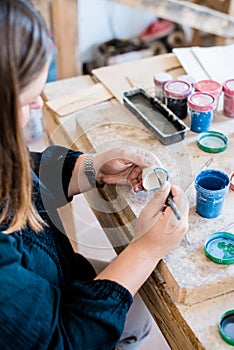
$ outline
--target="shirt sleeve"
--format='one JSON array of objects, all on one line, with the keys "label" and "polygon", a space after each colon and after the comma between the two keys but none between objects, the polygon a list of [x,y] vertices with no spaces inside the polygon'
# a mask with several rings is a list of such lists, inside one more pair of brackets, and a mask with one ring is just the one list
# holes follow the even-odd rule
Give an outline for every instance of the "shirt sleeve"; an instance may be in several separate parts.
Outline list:
[{"label": "shirt sleeve", "polygon": [[43,184],[53,196],[55,201],[54,201],[57,208],[62,206],[66,204],[73,199],[72,197],[68,197],[68,189],[73,170],[78,157],[84,153],[63,147],[54,145],[45,149],[42,153],[32,152],[31,153],[32,164],[33,170],[39,178]]},{"label": "shirt sleeve", "polygon": [[75,281],[61,290],[33,272],[26,269],[19,263],[20,255],[15,249],[16,242],[10,236],[1,239],[1,244],[5,245],[6,258],[0,257],[0,288],[0,349],[23,350],[36,349],[45,350],[49,349],[58,350],[92,350],[109,350],[114,348],[123,330],[126,314],[132,302],[132,296],[124,287],[108,280],[100,280],[81,282]]}]

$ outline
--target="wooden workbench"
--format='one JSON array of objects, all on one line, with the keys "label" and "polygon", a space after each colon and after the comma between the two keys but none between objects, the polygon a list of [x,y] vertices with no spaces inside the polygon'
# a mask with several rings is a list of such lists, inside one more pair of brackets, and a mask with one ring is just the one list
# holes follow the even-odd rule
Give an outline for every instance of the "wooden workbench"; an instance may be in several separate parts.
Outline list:
[{"label": "wooden workbench", "polygon": [[[210,156],[196,147],[197,134],[190,132],[185,136],[185,141],[169,146],[162,146],[122,104],[116,102],[117,97],[121,102],[121,93],[137,83],[153,92],[152,77],[156,72],[164,70],[170,71],[175,77],[183,72],[180,64],[173,54],[169,54],[111,67],[102,68],[94,71],[95,81],[87,76],[47,84],[44,93],[44,98],[50,102],[45,108],[45,127],[52,141],[69,147],[80,148],[86,152],[103,150],[116,145],[128,146],[137,143],[158,154],[169,170],[171,181],[178,184],[185,189],[192,178]],[[141,289],[141,294],[144,300],[172,349],[184,350],[201,349],[211,350],[232,349],[221,338],[218,331],[218,324],[221,314],[228,310],[233,309],[234,297],[233,266],[220,266],[210,262],[203,254],[203,245],[207,236],[234,221],[232,217],[232,205],[234,198],[234,193],[230,191],[226,198],[223,214],[218,218],[210,220],[199,217],[195,212],[194,189],[190,192],[190,222],[189,237],[192,243],[190,247],[183,242],[161,262]],[[88,200],[104,229],[107,235],[117,252],[121,251],[133,236],[135,220],[143,204],[136,201],[129,193],[129,189],[124,187],[116,191],[110,186],[100,192],[93,190],[87,194]],[[213,155],[212,168],[220,168],[229,173],[233,170],[231,159],[234,145],[234,119],[225,118],[219,112],[213,123],[214,129],[225,132],[229,137],[229,148],[223,153]],[[65,94],[78,94],[79,89],[86,92],[90,102],[90,107],[86,108],[80,105],[81,110],[60,118],[52,106],[56,110],[56,104],[51,104],[51,100],[56,100]],[[94,106],[92,102],[94,97],[90,92],[100,79],[108,89]]]}]

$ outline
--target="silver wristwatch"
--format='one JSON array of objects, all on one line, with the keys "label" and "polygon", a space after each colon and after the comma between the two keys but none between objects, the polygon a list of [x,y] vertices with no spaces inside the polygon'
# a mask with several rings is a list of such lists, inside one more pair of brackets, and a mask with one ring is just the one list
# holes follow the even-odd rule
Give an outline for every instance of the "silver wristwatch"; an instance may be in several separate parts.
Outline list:
[{"label": "silver wristwatch", "polygon": [[92,154],[88,154],[85,156],[84,163],[84,171],[92,187],[101,188],[103,188],[105,184],[103,183],[101,184],[96,181],[96,173],[93,166],[94,156],[96,155]]}]

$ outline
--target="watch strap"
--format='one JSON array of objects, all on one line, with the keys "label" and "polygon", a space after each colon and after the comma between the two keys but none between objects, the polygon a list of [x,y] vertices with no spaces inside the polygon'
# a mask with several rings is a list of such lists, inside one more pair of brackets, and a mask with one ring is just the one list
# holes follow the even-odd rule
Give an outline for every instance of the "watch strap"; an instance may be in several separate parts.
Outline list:
[{"label": "watch strap", "polygon": [[85,156],[84,163],[84,171],[88,179],[91,186],[95,188],[103,188],[105,184],[103,183],[101,183],[101,184],[96,181],[96,174],[95,170],[93,166],[94,158],[95,154],[88,154]]}]

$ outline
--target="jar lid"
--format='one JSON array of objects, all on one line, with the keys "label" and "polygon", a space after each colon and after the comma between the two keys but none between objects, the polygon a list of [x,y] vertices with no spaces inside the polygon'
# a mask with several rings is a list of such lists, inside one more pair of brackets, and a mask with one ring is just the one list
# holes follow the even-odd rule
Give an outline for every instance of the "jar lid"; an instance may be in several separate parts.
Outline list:
[{"label": "jar lid", "polygon": [[234,234],[227,232],[217,232],[215,233],[210,235],[207,239],[204,246],[204,251],[207,257],[212,261],[218,264],[228,265],[234,263]]},{"label": "jar lid", "polygon": [[220,132],[212,131],[208,131],[206,132],[202,132],[199,136],[197,140],[198,147],[204,151],[210,153],[220,153],[224,151],[227,148],[228,144],[228,140],[227,136]]},{"label": "jar lid", "polygon": [[230,95],[234,95],[234,79],[228,79],[230,80],[226,80],[223,84],[223,89],[224,93]]},{"label": "jar lid", "polygon": [[196,82],[194,77],[190,75],[184,74],[177,77],[178,80],[181,80],[189,83],[193,86],[195,85],[195,81]]},{"label": "jar lid", "polygon": [[188,98],[188,106],[194,110],[196,111],[205,112],[213,111],[216,106],[216,100],[214,96],[212,94],[204,92],[193,92]]},{"label": "jar lid", "polygon": [[223,88],[221,84],[213,80],[201,80],[195,84],[195,91],[211,93],[212,94],[217,98],[218,98],[221,93]]},{"label": "jar lid", "polygon": [[173,80],[169,81],[165,84],[164,89],[165,95],[168,97],[173,97],[179,99],[187,98],[190,93],[191,93],[192,87],[190,83],[180,80]]},{"label": "jar lid", "polygon": [[162,86],[167,82],[170,80],[174,79],[173,78],[171,74],[166,72],[159,72],[154,75],[154,84],[158,86]]},{"label": "jar lid", "polygon": [[143,169],[142,174],[142,180],[143,188],[148,191],[155,191],[159,190],[164,182],[168,180],[169,175],[167,170],[163,168],[157,167],[153,166],[149,167]]},{"label": "jar lid", "polygon": [[234,310],[229,310],[222,315],[219,322],[219,330],[220,334],[224,341],[231,345],[234,345]]}]

